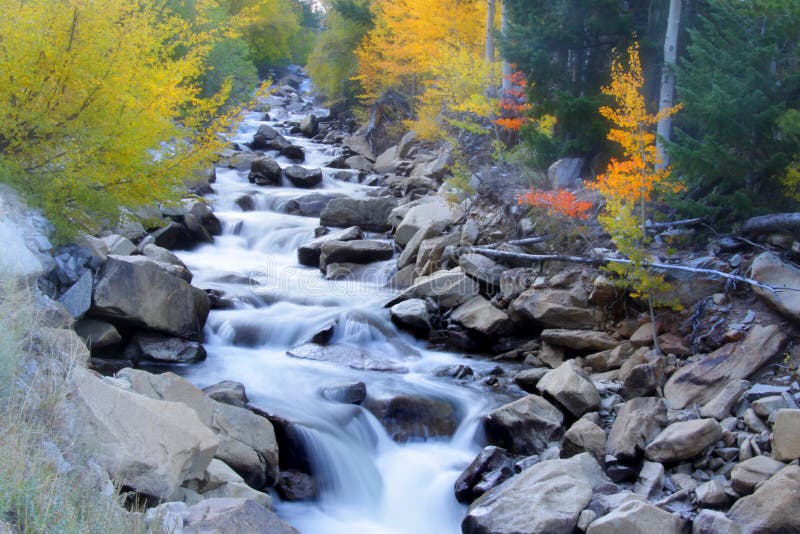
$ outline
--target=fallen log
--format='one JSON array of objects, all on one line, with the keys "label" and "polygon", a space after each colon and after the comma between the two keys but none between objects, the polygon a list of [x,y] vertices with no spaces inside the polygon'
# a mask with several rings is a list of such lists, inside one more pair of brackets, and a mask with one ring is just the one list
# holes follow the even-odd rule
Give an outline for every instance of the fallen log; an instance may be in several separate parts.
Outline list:
[{"label": "fallen log", "polygon": [[656,231],[678,227],[695,226],[705,223],[705,218],[701,217],[674,221],[656,223],[650,222],[646,224],[646,229],[649,231]]},{"label": "fallen log", "polygon": [[742,233],[746,234],[763,233],[786,230],[792,231],[796,231],[800,230],[800,213],[780,213],[753,217],[745,222],[742,228]]}]

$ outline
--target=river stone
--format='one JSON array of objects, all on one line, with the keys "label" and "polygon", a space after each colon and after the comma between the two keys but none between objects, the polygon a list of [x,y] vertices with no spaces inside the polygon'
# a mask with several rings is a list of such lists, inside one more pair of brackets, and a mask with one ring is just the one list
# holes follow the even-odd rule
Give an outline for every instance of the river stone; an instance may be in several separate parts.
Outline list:
[{"label": "river stone", "polygon": [[759,487],[753,494],[738,500],[729,511],[728,516],[739,525],[744,533],[781,533],[800,532],[800,508],[798,504],[800,500],[800,467],[793,464],[784,468]]},{"label": "river stone", "polygon": [[522,389],[528,393],[536,393],[539,391],[536,387],[538,383],[551,369],[544,367],[528,369],[515,374],[513,378],[515,383]]},{"label": "river stone", "polygon": [[618,342],[605,332],[586,330],[552,329],[547,329],[541,332],[541,339],[549,344],[579,351],[597,351],[613,349],[618,345]]},{"label": "river stone", "polygon": [[417,256],[421,243],[426,240],[439,235],[444,230],[444,226],[433,223],[428,223],[420,228],[409,241],[398,259],[397,265],[398,271],[410,265],[415,265]]},{"label": "river stone", "polygon": [[225,380],[206,387],[202,391],[212,399],[222,403],[240,407],[244,407],[249,402],[246,393],[244,385],[238,382]]},{"label": "river stone", "polygon": [[119,344],[122,338],[116,328],[111,323],[95,319],[85,318],[76,322],[73,327],[76,332],[92,350],[105,348]]},{"label": "river stone", "polygon": [[514,475],[514,460],[505,449],[493,446],[486,446],[462,473],[454,484],[455,496],[458,501],[465,504],[469,504],[489,490]]},{"label": "river stone", "polygon": [[437,201],[428,203],[413,207],[406,213],[401,222],[397,227],[395,234],[395,239],[398,244],[402,245],[406,245],[422,226],[433,225],[443,229],[453,224],[459,215],[447,201],[441,198]]},{"label": "river stone", "polygon": [[558,289],[531,289],[524,292],[512,302],[509,308],[509,314],[516,323],[523,327],[543,327],[591,330],[595,325],[595,313],[586,307],[586,303],[574,298],[570,291]]},{"label": "river stone", "polygon": [[773,430],[773,455],[776,460],[787,462],[800,458],[800,409],[782,409],[776,412]]},{"label": "river stone", "polygon": [[318,491],[316,482],[311,475],[295,470],[281,470],[280,479],[276,487],[276,491],[284,501],[294,502],[314,500],[317,496]]},{"label": "river stone", "polygon": [[329,240],[322,243],[320,251],[320,268],[324,270],[327,265],[337,263],[351,263],[364,264],[392,259],[394,253],[394,249],[392,244],[387,242],[370,240],[353,240],[349,241]]},{"label": "river stone", "polygon": [[479,333],[484,336],[489,337],[504,329],[509,323],[508,315],[504,312],[496,308],[487,300],[484,297],[479,295],[471,299],[454,310],[450,317],[451,320],[471,330]]},{"label": "river stone", "polygon": [[98,270],[90,314],[96,316],[144,327],[182,338],[196,339],[200,334],[209,312],[210,303],[205,292],[193,287],[183,280],[168,274],[150,263],[132,263],[112,256]]},{"label": "river stone", "polygon": [[587,534],[688,534],[689,530],[687,522],[677,515],[663,510],[643,501],[631,500],[612,512],[592,522],[587,530]]},{"label": "river stone", "polygon": [[736,464],[731,472],[731,485],[734,490],[741,495],[747,495],[753,492],[758,485],[765,481],[785,467],[784,463],[763,455],[758,455]]},{"label": "river stone", "polygon": [[742,534],[742,530],[736,523],[731,520],[722,512],[705,509],[700,511],[693,521],[692,530],[692,534]]},{"label": "river stone", "polygon": [[135,349],[139,359],[169,363],[192,363],[205,360],[206,352],[202,344],[194,341],[188,341],[155,333],[143,332],[137,332],[131,340],[131,344]]},{"label": "river stone", "polygon": [[727,344],[708,355],[699,357],[696,361],[686,364],[671,376],[664,388],[664,396],[669,408],[682,409],[694,403],[704,404],[714,398],[731,380],[748,378],[770,360],[781,352],[788,339],[782,328],[777,325],[754,325],[742,342]]},{"label": "river stone", "polygon": [[[751,278],[766,285],[771,286],[779,290],[775,292],[753,286],[753,290],[772,307],[784,315],[795,321],[800,321],[800,294],[797,290],[800,286],[800,269],[793,265],[783,261],[772,253],[765,252],[754,258],[751,269]],[[779,291],[787,287],[789,290]]]},{"label": "river stone", "polygon": [[346,198],[346,196],[340,193],[312,193],[290,200],[286,203],[284,208],[287,213],[297,215],[308,217],[319,217],[323,210],[332,199],[337,198]]},{"label": "river stone", "polygon": [[292,348],[287,351],[287,355],[297,358],[324,361],[341,365],[345,365],[354,369],[402,373],[408,372],[407,368],[390,360],[382,359],[355,347],[340,344],[320,345],[312,343],[307,343]]},{"label": "river stone", "polygon": [[371,145],[366,136],[359,134],[346,138],[343,142],[344,146],[351,150],[355,154],[361,155],[375,162],[375,156],[372,150]]},{"label": "river stone", "polygon": [[471,504],[462,523],[462,533],[467,534],[512,534],[571,533],[575,529],[580,515],[592,499],[594,488],[608,482],[599,464],[591,455],[585,453],[569,459],[548,460],[535,464],[498,486],[490,490]]},{"label": "river stone", "polygon": [[170,372],[157,375],[134,369],[125,369],[117,373],[117,377],[127,380],[134,391],[151,398],[180,402],[191,408],[203,424],[216,433],[219,440],[219,445],[214,456],[227,464],[243,477],[246,482],[256,489],[274,486],[278,479],[278,446],[273,427],[270,421],[246,409],[218,402],[210,398],[199,389],[184,379]]},{"label": "river stone", "polygon": [[444,258],[446,249],[451,246],[455,246],[458,241],[458,232],[452,232],[443,236],[423,240],[420,244],[416,261],[415,270],[418,275],[428,275],[440,269]]},{"label": "river stone", "polygon": [[390,306],[411,298],[430,299],[441,309],[454,308],[478,295],[479,291],[479,285],[459,270],[439,271],[431,275],[417,278],[413,284],[389,302]]},{"label": "river stone", "polygon": [[634,491],[646,499],[654,499],[660,495],[663,489],[665,480],[665,470],[663,464],[655,462],[644,461],[636,482],[634,486]]},{"label": "river stone", "polygon": [[186,269],[186,265],[172,252],[162,247],[160,247],[154,244],[147,244],[142,247],[142,254],[146,257],[158,262],[174,265]]},{"label": "river stone", "polygon": [[222,234],[222,223],[205,202],[199,200],[192,203],[188,211],[188,215],[193,215],[207,232],[213,236],[217,236]]},{"label": "river stone", "polygon": [[391,228],[388,222],[389,213],[397,206],[398,202],[394,196],[362,199],[342,198],[332,199],[323,210],[320,216],[321,225],[339,227],[358,226],[366,231],[375,232],[385,232]]},{"label": "river stone", "polygon": [[68,393],[63,408],[64,423],[70,429],[69,434],[91,450],[94,460],[104,468],[108,474],[121,484],[141,493],[166,500],[186,479],[201,477],[219,445],[219,440],[200,420],[195,411],[182,403],[156,400],[114,386],[85,369],[77,367],[71,373],[67,386]]},{"label": "river stone", "polygon": [[597,410],[600,406],[601,399],[598,390],[588,378],[583,370],[572,361],[567,361],[545,375],[537,384],[537,388],[541,393],[554,399],[570,413],[577,418],[588,412]]},{"label": "river stone", "polygon": [[259,150],[276,150],[281,151],[287,148],[290,144],[275,128],[265,124],[259,127],[251,143],[250,144],[251,148]]},{"label": "river stone", "polygon": [[[166,226],[157,230],[151,234],[152,242],[158,246],[172,250],[187,250],[191,249],[200,243],[213,243],[213,237],[197,224],[192,232],[185,224],[173,221]],[[186,215],[185,220],[193,219],[192,215]],[[136,256],[131,256],[127,258],[136,258]]]},{"label": "river stone", "polygon": [[605,456],[606,438],[606,432],[594,422],[587,418],[583,417],[574,423],[566,432],[562,443],[561,454],[561,458],[568,458],[586,452],[590,454],[599,462],[603,461]]},{"label": "river stone", "polygon": [[649,460],[665,463],[676,462],[693,458],[699,454],[708,447],[720,440],[722,436],[722,430],[720,425],[715,419],[707,418],[672,423],[650,442],[645,449],[645,454]]},{"label": "river stone", "polygon": [[250,499],[232,498],[210,498],[190,507],[184,521],[184,531],[194,534],[217,534],[223,532],[257,534],[301,534],[282,520],[273,512]]},{"label": "river stone", "polygon": [[304,188],[312,188],[317,186],[322,183],[322,179],[323,177],[321,169],[310,169],[297,165],[292,165],[283,170],[286,177],[295,187]]},{"label": "river stone", "polygon": [[458,421],[453,405],[444,400],[403,394],[389,397],[378,398],[368,397],[363,404],[366,409],[373,413],[386,429],[388,434],[396,441],[403,442],[409,439],[419,438],[423,439],[452,436],[457,427]]},{"label": "river stone", "polygon": [[93,280],[91,271],[87,270],[81,276],[76,283],[69,288],[58,300],[74,319],[80,319],[89,309],[91,305]]},{"label": "river stone", "polygon": [[409,328],[416,331],[427,332],[431,329],[430,316],[427,304],[424,300],[418,299],[410,299],[394,305],[390,309],[390,315],[393,322],[400,326]]},{"label": "river stone", "polygon": [[317,117],[313,114],[309,114],[304,116],[300,123],[300,130],[303,135],[309,138],[316,136],[319,130],[319,121]]},{"label": "river stone", "polygon": [[606,453],[622,461],[632,461],[640,457],[645,448],[659,433],[667,418],[667,409],[662,399],[653,397],[645,397],[628,400],[619,411],[609,434],[606,446]]},{"label": "river stone", "polygon": [[493,260],[485,256],[474,253],[470,253],[459,256],[459,264],[462,268],[467,276],[477,281],[485,291],[494,290],[500,286],[500,280],[505,269],[499,265]]},{"label": "river stone", "polygon": [[193,276],[191,272],[184,265],[180,265],[158,261],[152,258],[141,255],[136,255],[134,256],[108,256],[111,258],[116,258],[129,263],[136,264],[147,264],[152,265],[172,276],[178,277],[188,283],[191,283]]},{"label": "river stone", "polygon": [[322,389],[322,396],[329,401],[347,404],[361,404],[366,398],[367,392],[365,383],[360,381],[328,386]]},{"label": "river stone", "polygon": [[281,181],[282,171],[280,166],[273,158],[267,157],[262,157],[253,161],[251,165],[251,169],[248,175],[248,181],[260,186],[272,185],[277,186],[281,185]]},{"label": "river stone", "polygon": [[344,165],[348,168],[353,170],[360,171],[366,173],[371,173],[373,170],[373,163],[367,158],[363,156],[359,155],[355,155],[349,157],[344,160]]},{"label": "river stone", "polygon": [[321,236],[303,245],[298,248],[298,260],[300,264],[313,267],[320,267],[320,257],[323,244],[330,241],[339,241],[344,242],[362,239],[363,235],[359,227],[355,226]]},{"label": "river stone", "polygon": [[131,240],[119,235],[113,234],[108,236],[101,238],[108,250],[108,254],[119,255],[123,256],[133,254],[136,250],[136,245]]},{"label": "river stone", "polygon": [[388,218],[388,221],[391,226],[395,228],[400,225],[403,219],[410,210],[417,206],[440,202],[440,198],[435,195],[425,195],[425,196],[404,204],[402,204],[392,210]]},{"label": "river stone", "polygon": [[486,415],[483,420],[483,425],[488,443],[502,447],[514,454],[532,455],[541,453],[550,446],[550,442],[557,441],[562,436],[564,415],[555,407],[542,397],[531,394],[494,410]]}]

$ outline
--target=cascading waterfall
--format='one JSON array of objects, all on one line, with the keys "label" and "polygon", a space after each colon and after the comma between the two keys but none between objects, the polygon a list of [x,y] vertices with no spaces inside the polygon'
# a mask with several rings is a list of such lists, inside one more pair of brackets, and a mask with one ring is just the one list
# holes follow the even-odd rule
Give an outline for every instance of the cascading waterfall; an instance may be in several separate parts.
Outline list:
[{"label": "cascading waterfall", "polygon": [[[259,187],[247,182],[247,171],[218,169],[213,196],[215,213],[224,224],[224,233],[213,243],[179,255],[195,275],[194,285],[218,290],[235,303],[232,309],[212,311],[206,329],[207,361],[182,370],[187,377],[201,387],[226,379],[244,383],[252,403],[295,424],[320,493],[314,502],[288,503],[276,499],[276,512],[305,534],[458,533],[465,508],[454,499],[452,483],[480,449],[475,437],[479,415],[491,407],[491,400],[479,388],[432,376],[433,369],[466,362],[460,355],[427,350],[422,343],[395,329],[382,305],[393,292],[386,287],[394,261],[371,265],[356,280],[328,281],[317,270],[298,265],[295,249],[313,238],[320,219],[281,213],[288,201],[314,192],[337,193],[363,198],[371,192],[369,187],[332,178],[336,171],[322,166],[338,154],[338,149],[289,134],[282,122],[302,118],[279,108],[271,110],[272,125],[306,152],[305,168],[323,168],[323,185],[312,191],[294,188],[285,182],[283,187]],[[356,381],[365,382],[369,396],[404,394],[445,400],[453,405],[461,420],[454,437],[395,444],[373,414],[359,406],[337,403],[322,397],[322,388]],[[333,325],[333,342],[394,363],[403,373],[366,371],[332,363],[289,357],[286,350],[309,341],[313,335]],[[248,114],[231,140],[241,144],[248,143],[261,123],[261,113]],[[242,212],[235,201],[246,194],[253,197],[256,211]],[[483,373],[495,364],[469,359],[469,365]],[[283,168],[292,163],[281,157],[275,158]]]}]

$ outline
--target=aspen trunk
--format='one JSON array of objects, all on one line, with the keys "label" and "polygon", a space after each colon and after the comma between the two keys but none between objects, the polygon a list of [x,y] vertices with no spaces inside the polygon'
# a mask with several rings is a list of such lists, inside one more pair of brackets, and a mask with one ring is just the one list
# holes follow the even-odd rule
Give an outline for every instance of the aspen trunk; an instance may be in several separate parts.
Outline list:
[{"label": "aspen trunk", "polygon": [[[674,67],[676,63],[678,38],[681,12],[681,0],[670,0],[669,12],[664,45],[664,62],[660,95],[659,112],[672,107],[673,103],[675,78]],[[671,123],[671,117],[667,116],[660,119],[657,126],[657,132],[659,137],[657,141],[657,149],[661,160],[660,169],[666,168],[669,164],[663,141],[670,141]]]}]

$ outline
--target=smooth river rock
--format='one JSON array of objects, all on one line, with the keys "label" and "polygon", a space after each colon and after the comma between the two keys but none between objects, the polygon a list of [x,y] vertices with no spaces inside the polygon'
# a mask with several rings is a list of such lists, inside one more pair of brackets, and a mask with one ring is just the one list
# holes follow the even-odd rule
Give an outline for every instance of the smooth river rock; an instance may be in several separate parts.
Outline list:
[{"label": "smooth river rock", "polygon": [[485,416],[483,420],[483,424],[488,443],[502,447],[515,454],[531,455],[541,453],[554,441],[559,440],[563,432],[563,414],[555,407],[545,399],[536,395],[529,395],[496,409]]}]

